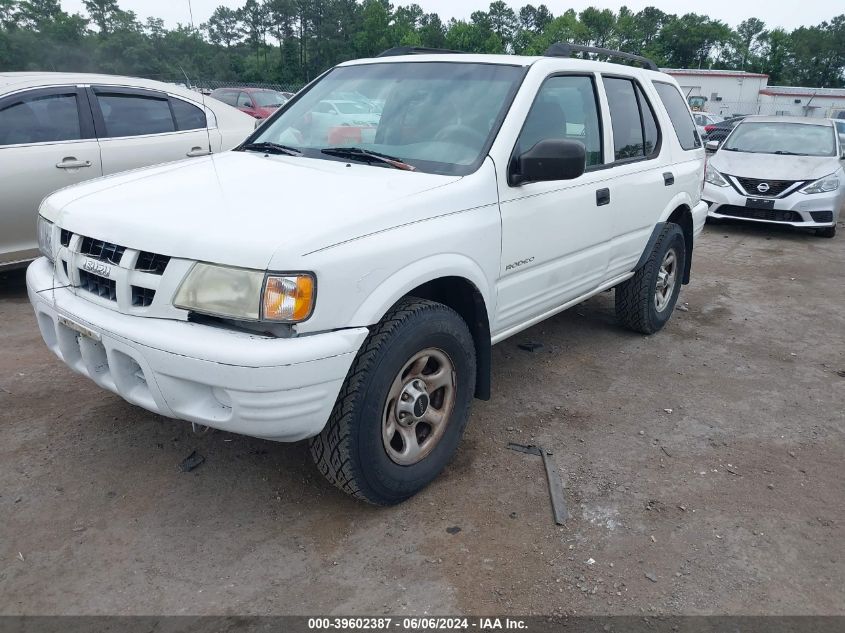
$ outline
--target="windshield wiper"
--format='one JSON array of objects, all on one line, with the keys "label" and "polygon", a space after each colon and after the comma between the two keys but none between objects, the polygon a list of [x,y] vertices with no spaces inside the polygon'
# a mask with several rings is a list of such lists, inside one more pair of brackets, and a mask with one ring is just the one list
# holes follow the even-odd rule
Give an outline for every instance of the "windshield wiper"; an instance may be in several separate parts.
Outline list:
[{"label": "windshield wiper", "polygon": [[321,149],[322,153],[329,155],[372,163],[375,162],[388,165],[394,168],[409,171],[415,171],[416,167],[405,162],[399,158],[365,149],[357,147],[332,147]]},{"label": "windshield wiper", "polygon": [[773,152],[773,154],[780,155],[804,156],[808,155],[804,153],[799,153],[783,150],[778,150]]},{"label": "windshield wiper", "polygon": [[242,151],[257,151],[274,154],[278,154],[294,156],[298,156],[302,154],[301,150],[296,148],[272,142],[268,142],[256,142],[244,144],[238,149]]}]

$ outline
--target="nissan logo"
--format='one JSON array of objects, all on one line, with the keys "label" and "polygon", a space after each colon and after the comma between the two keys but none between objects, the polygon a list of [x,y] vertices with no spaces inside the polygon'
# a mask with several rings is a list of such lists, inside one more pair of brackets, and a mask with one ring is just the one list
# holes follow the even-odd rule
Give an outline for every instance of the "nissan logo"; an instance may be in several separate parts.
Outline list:
[{"label": "nissan logo", "polygon": [[761,182],[761,183],[757,185],[757,190],[761,193],[765,193],[769,191],[770,187],[770,185],[766,182]]}]

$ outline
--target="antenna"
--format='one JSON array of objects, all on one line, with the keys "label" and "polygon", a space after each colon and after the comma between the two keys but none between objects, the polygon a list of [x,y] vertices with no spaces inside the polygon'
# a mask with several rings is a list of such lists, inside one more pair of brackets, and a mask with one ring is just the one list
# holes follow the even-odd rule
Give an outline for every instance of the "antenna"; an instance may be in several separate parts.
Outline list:
[{"label": "antenna", "polygon": [[[201,98],[201,102],[203,106],[204,115],[206,119],[206,131],[209,154],[212,154],[212,149],[210,135],[208,109],[205,102],[205,95],[202,86],[198,86]],[[192,31],[198,31],[194,25],[191,0],[187,0],[190,22]],[[186,80],[188,89],[191,89],[192,83],[181,64],[177,64]],[[217,118],[215,113],[214,114],[215,122]]]}]

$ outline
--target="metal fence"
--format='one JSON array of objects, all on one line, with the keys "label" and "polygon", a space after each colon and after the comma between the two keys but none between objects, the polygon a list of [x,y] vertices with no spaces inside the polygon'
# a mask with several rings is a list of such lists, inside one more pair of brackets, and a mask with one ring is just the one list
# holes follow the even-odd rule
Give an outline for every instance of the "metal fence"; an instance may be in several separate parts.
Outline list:
[{"label": "metal fence", "polygon": [[796,99],[791,99],[779,101],[750,101],[734,102],[710,100],[705,104],[704,111],[726,117],[742,115],[759,115],[776,116],[783,115],[816,118],[837,118],[841,113],[845,113],[845,97],[832,102],[814,102],[803,99],[801,103],[795,103]]}]

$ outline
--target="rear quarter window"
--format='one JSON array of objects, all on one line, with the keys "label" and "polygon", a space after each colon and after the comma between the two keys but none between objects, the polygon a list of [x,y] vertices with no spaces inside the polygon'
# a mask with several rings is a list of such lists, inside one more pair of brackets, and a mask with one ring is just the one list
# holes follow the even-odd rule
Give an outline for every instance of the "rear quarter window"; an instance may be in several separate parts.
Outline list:
[{"label": "rear quarter window", "polygon": [[674,85],[656,80],[653,84],[668,114],[680,144],[684,150],[692,150],[701,147],[701,142],[689,110],[688,106],[680,92]]}]

